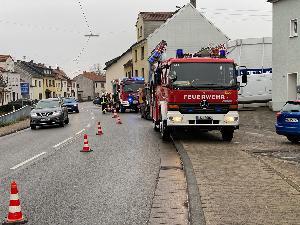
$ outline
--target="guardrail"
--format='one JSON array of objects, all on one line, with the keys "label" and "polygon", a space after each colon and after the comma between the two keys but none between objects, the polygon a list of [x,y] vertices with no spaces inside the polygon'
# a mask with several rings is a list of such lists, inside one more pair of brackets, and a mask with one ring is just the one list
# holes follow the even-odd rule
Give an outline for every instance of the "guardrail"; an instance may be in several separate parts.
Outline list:
[{"label": "guardrail", "polygon": [[11,123],[27,117],[30,115],[31,110],[31,106],[29,106],[27,105],[15,111],[5,114],[1,116],[0,117],[0,125]]}]

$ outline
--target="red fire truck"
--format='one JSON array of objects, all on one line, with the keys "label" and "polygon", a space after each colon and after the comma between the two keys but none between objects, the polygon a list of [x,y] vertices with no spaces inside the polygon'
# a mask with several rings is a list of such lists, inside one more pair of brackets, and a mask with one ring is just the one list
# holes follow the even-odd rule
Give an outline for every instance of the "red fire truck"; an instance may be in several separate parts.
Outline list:
[{"label": "red fire truck", "polygon": [[139,110],[139,103],[140,105],[139,99],[138,92],[140,88],[144,88],[145,83],[144,78],[138,77],[134,77],[130,78],[126,78],[115,80],[112,81],[113,89],[113,94],[114,104],[117,110],[123,113],[128,109],[133,110],[136,112],[140,111]]},{"label": "red fire truck", "polygon": [[[162,139],[168,139],[171,132],[176,128],[199,128],[207,131],[216,130],[220,131],[224,141],[231,141],[235,130],[239,128],[238,99],[238,92],[239,86],[237,79],[235,68],[235,64],[233,60],[215,56],[203,57],[199,55],[193,56],[189,55],[186,57],[181,50],[177,54],[177,58],[172,58],[158,64],[155,68],[151,86],[152,96],[151,112],[154,124],[154,129],[161,132]],[[243,77],[243,83],[247,83],[247,77]]]}]

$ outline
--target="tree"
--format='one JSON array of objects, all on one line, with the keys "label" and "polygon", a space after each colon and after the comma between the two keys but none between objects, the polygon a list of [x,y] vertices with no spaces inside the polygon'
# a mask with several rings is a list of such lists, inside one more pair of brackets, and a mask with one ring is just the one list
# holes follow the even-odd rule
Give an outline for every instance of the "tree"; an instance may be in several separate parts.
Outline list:
[{"label": "tree", "polygon": [[6,86],[6,84],[4,80],[1,71],[0,74],[0,101],[2,106],[4,102],[4,98],[5,90],[4,90]]},{"label": "tree", "polygon": [[105,75],[105,73],[103,69],[102,70],[103,67],[98,63],[93,65],[92,64],[91,71],[92,71],[96,73],[98,75],[106,76]]}]

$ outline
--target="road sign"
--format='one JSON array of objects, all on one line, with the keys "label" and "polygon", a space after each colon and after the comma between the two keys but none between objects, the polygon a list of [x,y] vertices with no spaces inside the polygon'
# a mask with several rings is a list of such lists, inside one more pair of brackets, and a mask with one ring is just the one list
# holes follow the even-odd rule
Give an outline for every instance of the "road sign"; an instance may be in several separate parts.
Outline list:
[{"label": "road sign", "polygon": [[29,92],[29,83],[20,83],[21,91],[21,95],[26,95],[27,94],[28,96]]}]

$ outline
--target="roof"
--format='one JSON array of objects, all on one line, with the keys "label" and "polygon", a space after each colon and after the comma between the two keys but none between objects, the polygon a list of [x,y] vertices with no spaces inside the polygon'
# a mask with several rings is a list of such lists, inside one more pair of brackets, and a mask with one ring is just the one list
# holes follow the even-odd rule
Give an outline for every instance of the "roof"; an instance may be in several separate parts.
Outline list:
[{"label": "roof", "polygon": [[196,57],[192,58],[172,58],[168,60],[168,62],[175,63],[209,63],[207,62],[214,63],[234,63],[234,60],[230,59],[222,58],[218,58],[200,57]]},{"label": "roof", "polygon": [[102,75],[98,75],[94,72],[88,72],[84,71],[82,75],[81,73],[82,76],[86,77],[86,78],[96,82],[106,82],[106,78],[103,76]]},{"label": "roof", "polygon": [[134,65],[133,64],[133,60],[131,59],[122,66],[127,67]]},{"label": "roof", "polygon": [[6,62],[8,58],[13,58],[9,55],[0,55],[0,62]]},{"label": "roof", "polygon": [[140,14],[144,21],[165,21],[169,18],[173,16],[175,12],[140,12]]},{"label": "roof", "polygon": [[125,55],[132,50],[132,47],[130,47],[130,48],[119,56],[113,59],[112,59],[109,61],[105,63],[105,68],[102,70],[106,70],[114,64],[118,62],[119,60],[120,59]]},{"label": "roof", "polygon": [[53,69],[53,72],[56,78],[63,80],[68,80],[69,79],[64,71],[59,68],[55,69]]}]

